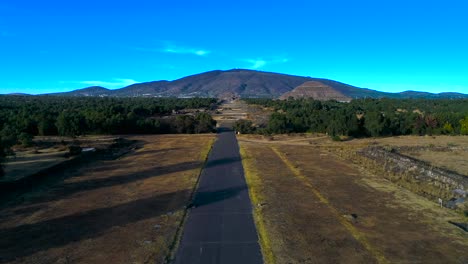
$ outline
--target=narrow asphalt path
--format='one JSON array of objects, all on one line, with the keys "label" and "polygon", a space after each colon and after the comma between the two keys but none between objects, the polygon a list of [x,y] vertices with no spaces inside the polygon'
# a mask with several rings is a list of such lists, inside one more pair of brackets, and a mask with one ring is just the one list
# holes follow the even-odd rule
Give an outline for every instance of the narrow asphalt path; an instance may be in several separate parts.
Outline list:
[{"label": "narrow asphalt path", "polygon": [[237,141],[234,132],[225,128],[220,128],[217,140],[209,156],[208,161],[202,173],[198,189],[195,194],[193,207],[189,213],[174,263],[178,264],[217,263],[234,263],[251,264],[263,263],[256,230],[252,213],[252,208],[246,183]]}]

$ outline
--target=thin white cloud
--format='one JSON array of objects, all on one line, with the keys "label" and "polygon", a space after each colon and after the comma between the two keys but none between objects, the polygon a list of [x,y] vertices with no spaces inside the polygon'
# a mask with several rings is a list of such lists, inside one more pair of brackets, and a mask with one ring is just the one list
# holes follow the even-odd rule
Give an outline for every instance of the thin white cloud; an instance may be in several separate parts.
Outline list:
[{"label": "thin white cloud", "polygon": [[113,79],[113,81],[83,81],[77,82],[84,85],[95,86],[100,86],[108,88],[119,88],[131,85],[139,82],[132,79],[120,79],[116,78],[118,79]]},{"label": "thin white cloud", "polygon": [[269,64],[274,64],[285,63],[289,61],[287,58],[278,58],[267,60],[260,58],[256,58],[258,59],[246,59],[242,61],[249,63],[250,64],[250,68],[254,69],[258,69],[263,67]]},{"label": "thin white cloud", "polygon": [[200,56],[204,56],[210,53],[210,51],[202,49],[198,49],[188,48],[182,47],[168,46],[161,51],[166,53],[185,54],[190,54]]},{"label": "thin white cloud", "polygon": [[171,53],[174,54],[185,54],[199,56],[205,56],[211,53],[211,51],[209,50],[196,47],[196,48],[192,46],[193,47],[183,45],[175,44],[174,42],[168,41],[157,41],[160,42],[156,45],[160,47],[156,47],[154,48],[142,47],[133,47],[132,49],[140,51],[151,52]]},{"label": "thin white cloud", "polygon": [[257,69],[262,67],[266,65],[267,63],[267,61],[260,59],[249,59],[245,61],[251,64],[250,68]]}]

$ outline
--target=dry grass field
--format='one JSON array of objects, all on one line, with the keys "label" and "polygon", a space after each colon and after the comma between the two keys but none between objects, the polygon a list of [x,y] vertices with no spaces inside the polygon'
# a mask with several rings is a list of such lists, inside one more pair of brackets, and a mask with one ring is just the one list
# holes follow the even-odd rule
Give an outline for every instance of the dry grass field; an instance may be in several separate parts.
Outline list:
[{"label": "dry grass field", "polygon": [[354,140],[343,142],[334,142],[322,136],[303,135],[266,137],[250,135],[239,136],[245,171],[255,209],[256,224],[259,231],[263,251],[268,263],[468,263],[468,238],[467,233],[452,225],[447,221],[467,221],[462,215],[444,208],[440,208],[434,203],[390,182],[379,175],[375,175],[336,155],[337,151],[343,148],[356,149],[370,145],[392,145],[397,146],[433,144],[446,145],[454,140],[456,144],[465,144],[466,137],[446,137],[438,140],[428,137],[372,139]]},{"label": "dry grass field", "polygon": [[46,137],[40,136],[36,136],[34,140],[35,146],[25,148],[15,149],[15,156],[11,156],[7,157],[4,167],[6,175],[0,179],[0,182],[5,181],[5,182],[18,180],[22,178],[27,177],[42,170],[52,167],[63,162],[75,158],[73,157],[66,157],[68,150],[66,145],[73,143],[82,147],[86,148],[90,147],[100,149],[105,149],[110,146],[117,137],[115,136],[84,136],[76,138],[50,136]]},{"label": "dry grass field", "polygon": [[39,171],[56,165],[69,159],[64,156],[68,152],[65,150],[53,149],[45,149],[37,152],[33,151],[25,151],[17,152],[15,157],[8,157],[4,166],[5,172],[5,176],[0,179],[0,181],[12,181],[20,179],[28,176],[34,173]]},{"label": "dry grass field", "polygon": [[468,176],[468,136],[402,136],[396,137],[374,138],[355,139],[338,142],[330,140],[328,136],[321,134],[296,134],[284,135],[265,136],[251,135],[242,135],[242,141],[246,142],[279,145],[312,146],[330,149],[342,149],[356,151],[365,147],[373,146],[377,146],[395,148],[415,148],[409,151],[405,149],[401,153],[432,164],[432,165],[457,172]]},{"label": "dry grass field", "polygon": [[425,161],[437,167],[438,167],[454,171],[460,174],[468,176],[468,147],[464,149],[459,149],[455,148],[450,148],[439,150],[435,150],[430,148],[410,151],[403,151],[402,153],[417,159]]},{"label": "dry grass field", "polygon": [[214,139],[214,135],[157,135],[153,136],[137,136],[128,138],[142,142],[140,148],[115,160],[93,162],[65,171],[62,180],[49,187],[39,189],[18,197],[0,207],[0,263],[162,263],[168,255],[184,214],[186,206],[196,184],[200,171]]},{"label": "dry grass field", "polygon": [[444,147],[451,146],[468,147],[468,136],[399,136],[395,137],[376,138],[356,139],[348,142],[351,144],[356,144],[354,143],[363,144],[375,144],[379,145],[400,146],[426,146]]}]

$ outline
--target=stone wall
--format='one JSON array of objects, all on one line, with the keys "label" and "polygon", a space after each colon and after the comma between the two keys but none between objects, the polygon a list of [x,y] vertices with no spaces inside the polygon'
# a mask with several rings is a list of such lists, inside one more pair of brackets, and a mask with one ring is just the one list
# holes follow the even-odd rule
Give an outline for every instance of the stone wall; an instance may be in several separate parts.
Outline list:
[{"label": "stone wall", "polygon": [[454,172],[431,166],[430,164],[401,154],[393,150],[389,150],[379,147],[370,147],[359,151],[361,155],[375,161],[377,164],[382,166],[385,171],[391,173],[393,176],[391,180],[409,183],[404,185],[416,192],[432,198],[443,198],[447,204],[449,200],[461,196],[457,193],[468,193],[468,177]]}]

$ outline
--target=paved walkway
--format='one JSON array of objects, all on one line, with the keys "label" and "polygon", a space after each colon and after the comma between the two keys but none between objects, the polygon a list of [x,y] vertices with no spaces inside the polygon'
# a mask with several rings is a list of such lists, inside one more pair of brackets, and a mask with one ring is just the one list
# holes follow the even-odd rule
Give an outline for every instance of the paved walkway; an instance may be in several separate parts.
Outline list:
[{"label": "paved walkway", "polygon": [[234,132],[226,129],[220,129],[220,132],[211,152],[206,165],[202,173],[199,186],[194,199],[194,205],[189,214],[183,233],[182,239],[177,252],[175,260],[175,264],[220,263],[233,263],[252,264],[263,263],[256,230],[254,223],[251,204],[245,179],[237,142]]}]

